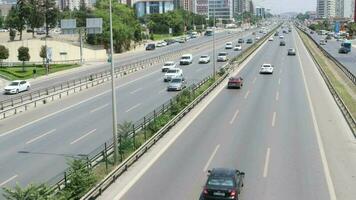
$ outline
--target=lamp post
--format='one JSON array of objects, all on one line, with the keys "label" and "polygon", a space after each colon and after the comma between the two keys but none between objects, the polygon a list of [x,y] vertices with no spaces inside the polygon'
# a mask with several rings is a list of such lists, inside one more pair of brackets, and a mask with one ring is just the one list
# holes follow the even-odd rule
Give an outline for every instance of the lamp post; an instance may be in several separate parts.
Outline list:
[{"label": "lamp post", "polygon": [[215,52],[215,28],[216,30],[215,14],[216,0],[214,0],[213,17],[213,77],[214,81],[216,77],[215,78],[216,74],[216,67]]},{"label": "lamp post", "polygon": [[114,164],[117,164],[118,151],[117,130],[117,121],[116,102],[116,97],[114,77],[115,70],[114,68],[113,49],[113,39],[112,20],[112,0],[109,0],[109,6],[110,12],[109,10],[110,20],[110,54],[111,60],[110,58],[111,68],[111,77],[112,97],[112,106],[113,134],[113,140],[114,160]]}]

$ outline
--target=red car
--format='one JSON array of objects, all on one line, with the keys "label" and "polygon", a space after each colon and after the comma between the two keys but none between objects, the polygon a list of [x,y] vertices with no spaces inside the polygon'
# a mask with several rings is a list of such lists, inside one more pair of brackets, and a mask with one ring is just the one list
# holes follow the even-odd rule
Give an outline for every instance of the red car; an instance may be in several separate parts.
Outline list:
[{"label": "red car", "polygon": [[236,88],[240,89],[243,85],[243,78],[241,77],[235,76],[237,77],[233,77],[229,78],[228,84],[227,88],[228,86],[228,89],[232,88]]}]

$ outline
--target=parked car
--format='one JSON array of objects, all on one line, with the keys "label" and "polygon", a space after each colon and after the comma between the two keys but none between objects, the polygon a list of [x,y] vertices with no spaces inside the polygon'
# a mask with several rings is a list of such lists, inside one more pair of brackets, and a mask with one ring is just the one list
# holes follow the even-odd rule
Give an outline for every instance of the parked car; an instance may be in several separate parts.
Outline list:
[{"label": "parked car", "polygon": [[146,46],[146,50],[154,50],[156,47],[157,46],[153,43],[151,43]]},{"label": "parked car", "polygon": [[218,52],[217,61],[220,62],[226,62],[228,59],[227,55],[228,57],[228,53],[226,52],[220,52],[219,54]]},{"label": "parked car", "polygon": [[236,77],[230,77],[229,79],[227,88],[229,89],[232,88],[236,88],[240,89],[243,85],[243,78],[238,76],[234,76]]},{"label": "parked car", "polygon": [[246,43],[248,44],[252,44],[253,42],[254,41],[250,38],[248,39],[247,39]]},{"label": "parked car", "polygon": [[233,47],[233,46],[232,42],[226,42],[225,47],[225,49],[232,49]]},{"label": "parked car", "polygon": [[235,44],[234,50],[237,51],[241,51],[242,49],[242,45],[241,44],[237,44],[236,46]]},{"label": "parked car", "polygon": [[28,81],[24,80],[13,80],[9,85],[4,88],[4,93],[7,94],[16,94],[21,92],[30,90],[30,83]]},{"label": "parked car", "polygon": [[42,29],[40,29],[36,31],[37,36],[38,35],[42,35],[46,34],[46,31]]},{"label": "parked car", "polygon": [[177,65],[176,64],[174,61],[169,61],[165,62],[161,70],[162,72],[166,72],[170,69],[176,68]]},{"label": "parked car", "polygon": [[291,55],[295,56],[296,54],[296,50],[293,48],[289,48],[288,51],[287,55]]},{"label": "parked car", "polygon": [[165,73],[164,78],[164,82],[166,82],[170,81],[174,78],[180,77],[183,78],[183,70],[179,68],[172,68],[174,69],[170,69]]},{"label": "parked car", "polygon": [[0,29],[0,32],[9,32],[9,30],[7,29]]},{"label": "parked car", "polygon": [[286,42],[284,41],[280,41],[280,46],[286,46]]},{"label": "parked car", "polygon": [[188,65],[192,63],[193,62],[193,58],[192,54],[184,54],[183,56],[182,54],[180,61],[180,65]]},{"label": "parked car", "polygon": [[206,55],[202,55],[199,59],[199,63],[205,63],[205,64],[210,62],[210,56]]},{"label": "parked car", "polygon": [[238,200],[242,189],[244,185],[243,182],[245,175],[245,173],[235,169],[221,168],[214,168],[213,170],[209,170],[208,178],[203,189],[200,200]]},{"label": "parked car", "polygon": [[167,87],[167,91],[179,91],[185,88],[186,87],[186,83],[183,77],[175,77],[173,78],[172,78]]},{"label": "parked car", "polygon": [[273,74],[273,70],[274,70],[272,65],[270,64],[264,64],[261,66],[260,73],[261,74]]}]

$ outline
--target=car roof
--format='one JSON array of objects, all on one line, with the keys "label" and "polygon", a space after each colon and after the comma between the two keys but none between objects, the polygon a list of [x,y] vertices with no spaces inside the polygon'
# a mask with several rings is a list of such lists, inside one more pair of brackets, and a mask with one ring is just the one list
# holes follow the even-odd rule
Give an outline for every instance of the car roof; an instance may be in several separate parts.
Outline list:
[{"label": "car roof", "polygon": [[169,61],[165,62],[165,64],[174,64],[176,62],[172,61]]},{"label": "car roof", "polygon": [[222,168],[215,168],[213,169],[212,169],[209,175],[209,176],[214,177],[231,177],[236,175],[236,169]]},{"label": "car roof", "polygon": [[193,55],[191,54],[183,54],[182,57],[191,56]]},{"label": "car roof", "polygon": [[266,63],[265,63],[261,65],[264,65],[262,66],[268,65],[272,66],[272,64]]},{"label": "car roof", "polygon": [[24,81],[26,80],[14,80],[11,82],[19,82]]}]

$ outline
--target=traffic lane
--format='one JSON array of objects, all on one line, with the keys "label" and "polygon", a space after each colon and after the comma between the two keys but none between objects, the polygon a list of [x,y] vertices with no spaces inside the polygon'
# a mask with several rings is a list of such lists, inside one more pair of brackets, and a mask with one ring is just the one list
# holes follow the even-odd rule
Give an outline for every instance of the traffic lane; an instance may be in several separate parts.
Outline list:
[{"label": "traffic lane", "polygon": [[[306,53],[303,52],[306,59],[301,60],[303,64],[303,68],[309,91],[311,100],[318,125],[320,139],[324,147],[326,161],[327,161],[330,173],[330,178],[335,189],[336,198],[339,199],[352,200],[356,196],[356,192],[354,189],[356,185],[356,180],[353,178],[356,176],[355,171],[356,166],[355,155],[356,149],[354,137],[343,115],[338,107],[335,103],[335,101],[319,72],[316,66],[312,67],[308,67],[308,64],[313,62],[312,57]],[[297,43],[298,47],[302,49],[304,48],[302,41],[298,38]]]},{"label": "traffic lane", "polygon": [[[242,71],[241,76],[245,77],[245,86],[240,90],[228,90],[224,89],[213,101],[185,131],[175,142],[152,166],[125,195],[122,199],[135,199],[143,195],[148,199],[198,199],[205,179],[205,174],[204,169],[211,168],[208,161],[217,146],[219,146],[219,150],[213,158],[212,164],[223,148],[229,148],[228,144],[230,140],[229,135],[233,132],[236,134],[244,134],[236,129],[230,129],[231,125],[230,122],[235,123],[245,116],[239,113],[252,107],[251,114],[252,118],[247,119],[247,124],[251,124],[251,120],[257,124],[266,117],[259,115],[255,116],[257,111],[263,113],[261,110],[266,109],[260,102],[261,97],[266,100],[269,93],[266,93],[271,82],[270,77],[263,76],[262,81],[253,82],[253,78],[258,75],[260,64],[265,62],[265,59],[273,57],[273,51],[261,51],[254,58]],[[248,137],[246,152],[258,152],[258,148],[263,146],[263,139],[264,135],[260,134],[257,136],[263,138],[259,139],[253,139],[250,133],[245,132]],[[253,105],[249,103],[251,97],[245,98],[245,94],[250,88],[253,94],[258,95],[255,99],[259,102]],[[224,156],[231,158],[236,155],[229,153],[224,153]],[[250,157],[258,160],[258,154]],[[257,142],[258,144],[250,146],[251,142]],[[269,45],[264,47],[271,47],[273,43],[268,43]],[[259,156],[262,163],[263,156]],[[231,167],[237,167],[234,163]],[[259,165],[253,164],[253,168]],[[275,44],[273,49],[277,49]],[[244,73],[248,68],[248,73]],[[151,184],[147,184],[149,180]]]},{"label": "traffic lane", "polygon": [[[298,199],[302,196],[308,199],[315,199],[315,189],[323,185],[324,190],[319,199],[325,199],[325,184],[321,179],[312,184],[308,182],[308,186],[304,186],[306,177],[300,175],[300,171],[312,172],[311,180],[321,169],[308,169],[310,163],[303,163],[305,157],[309,157],[308,161],[317,162],[314,156],[309,154],[309,144],[305,146],[302,142],[292,150],[297,151],[301,148],[306,148],[299,156],[303,159],[293,159],[294,154],[284,150],[291,147],[284,143],[286,140],[293,144],[293,139],[277,126],[272,130],[271,126],[271,107],[261,104],[261,96],[267,105],[274,101],[274,93],[275,87],[268,87],[277,85],[277,77],[273,76],[273,79],[267,79],[263,77],[256,82],[256,90],[248,101],[243,106],[235,127],[229,127],[228,122],[236,111],[235,105],[240,103],[236,98],[226,97],[223,91],[195,121],[185,130],[183,134],[137,182],[122,199],[134,199],[144,195],[146,199],[196,199],[201,191],[201,187],[205,180],[203,170],[204,163],[202,157],[209,158],[206,154],[213,152],[211,146],[220,148],[214,155],[212,162],[208,162],[209,168],[216,167],[232,167],[246,171],[245,187],[241,197],[248,199],[256,199],[260,198],[269,199]],[[286,113],[286,121],[290,123],[294,119],[303,123],[310,120],[304,118],[306,113],[302,112],[301,116],[294,116],[295,108],[287,105],[293,113]],[[264,180],[265,158],[267,146],[271,146],[272,152],[270,170]],[[274,158],[288,158],[301,166],[294,166],[282,159]],[[298,85],[287,80],[287,85],[292,84],[299,91]],[[292,180],[289,172],[293,172],[297,178]],[[294,99],[299,102],[301,100],[306,104],[305,99]],[[294,134],[302,138],[297,130]],[[220,116],[212,119],[218,112]],[[267,143],[276,140],[277,142],[269,144]],[[315,144],[310,144],[310,146],[315,148]],[[280,173],[284,170],[289,173]],[[226,100],[219,103],[220,99]],[[284,63],[276,63],[282,66]],[[273,136],[277,131],[278,135]],[[280,124],[285,123],[281,120]],[[289,102],[289,98],[285,102]],[[305,140],[309,140],[308,136]]]},{"label": "traffic lane", "polygon": [[[42,155],[51,156],[53,154],[58,155],[56,154],[73,155],[78,155],[72,153],[72,154],[68,152],[55,153],[49,153],[45,151],[54,146],[51,145],[50,146],[43,148],[43,146],[39,146],[42,148],[36,148],[30,149],[32,148],[26,148],[21,151],[28,152],[30,152],[30,154],[38,154]],[[73,120],[73,119],[70,121],[74,123],[72,124],[78,124],[75,122],[79,121],[83,121],[82,120],[81,118],[75,118],[81,120]],[[71,128],[68,130],[63,132],[70,132],[76,129]],[[53,141],[54,143],[60,139],[61,138],[53,138]],[[83,123],[86,124],[91,124],[89,123]],[[58,135],[60,134],[57,135],[61,137],[63,136]],[[36,147],[39,145],[37,144],[35,147]],[[31,160],[32,160],[31,156],[30,159]],[[57,165],[55,166],[59,166],[61,165]],[[54,148],[51,149],[54,150]],[[63,120],[58,120],[61,121]],[[59,132],[61,131],[56,131]],[[62,139],[63,142],[63,137]],[[92,147],[91,150],[93,149]],[[58,121],[57,119],[56,121]],[[105,132],[107,132],[106,130]],[[58,152],[57,150],[56,152]]]}]

